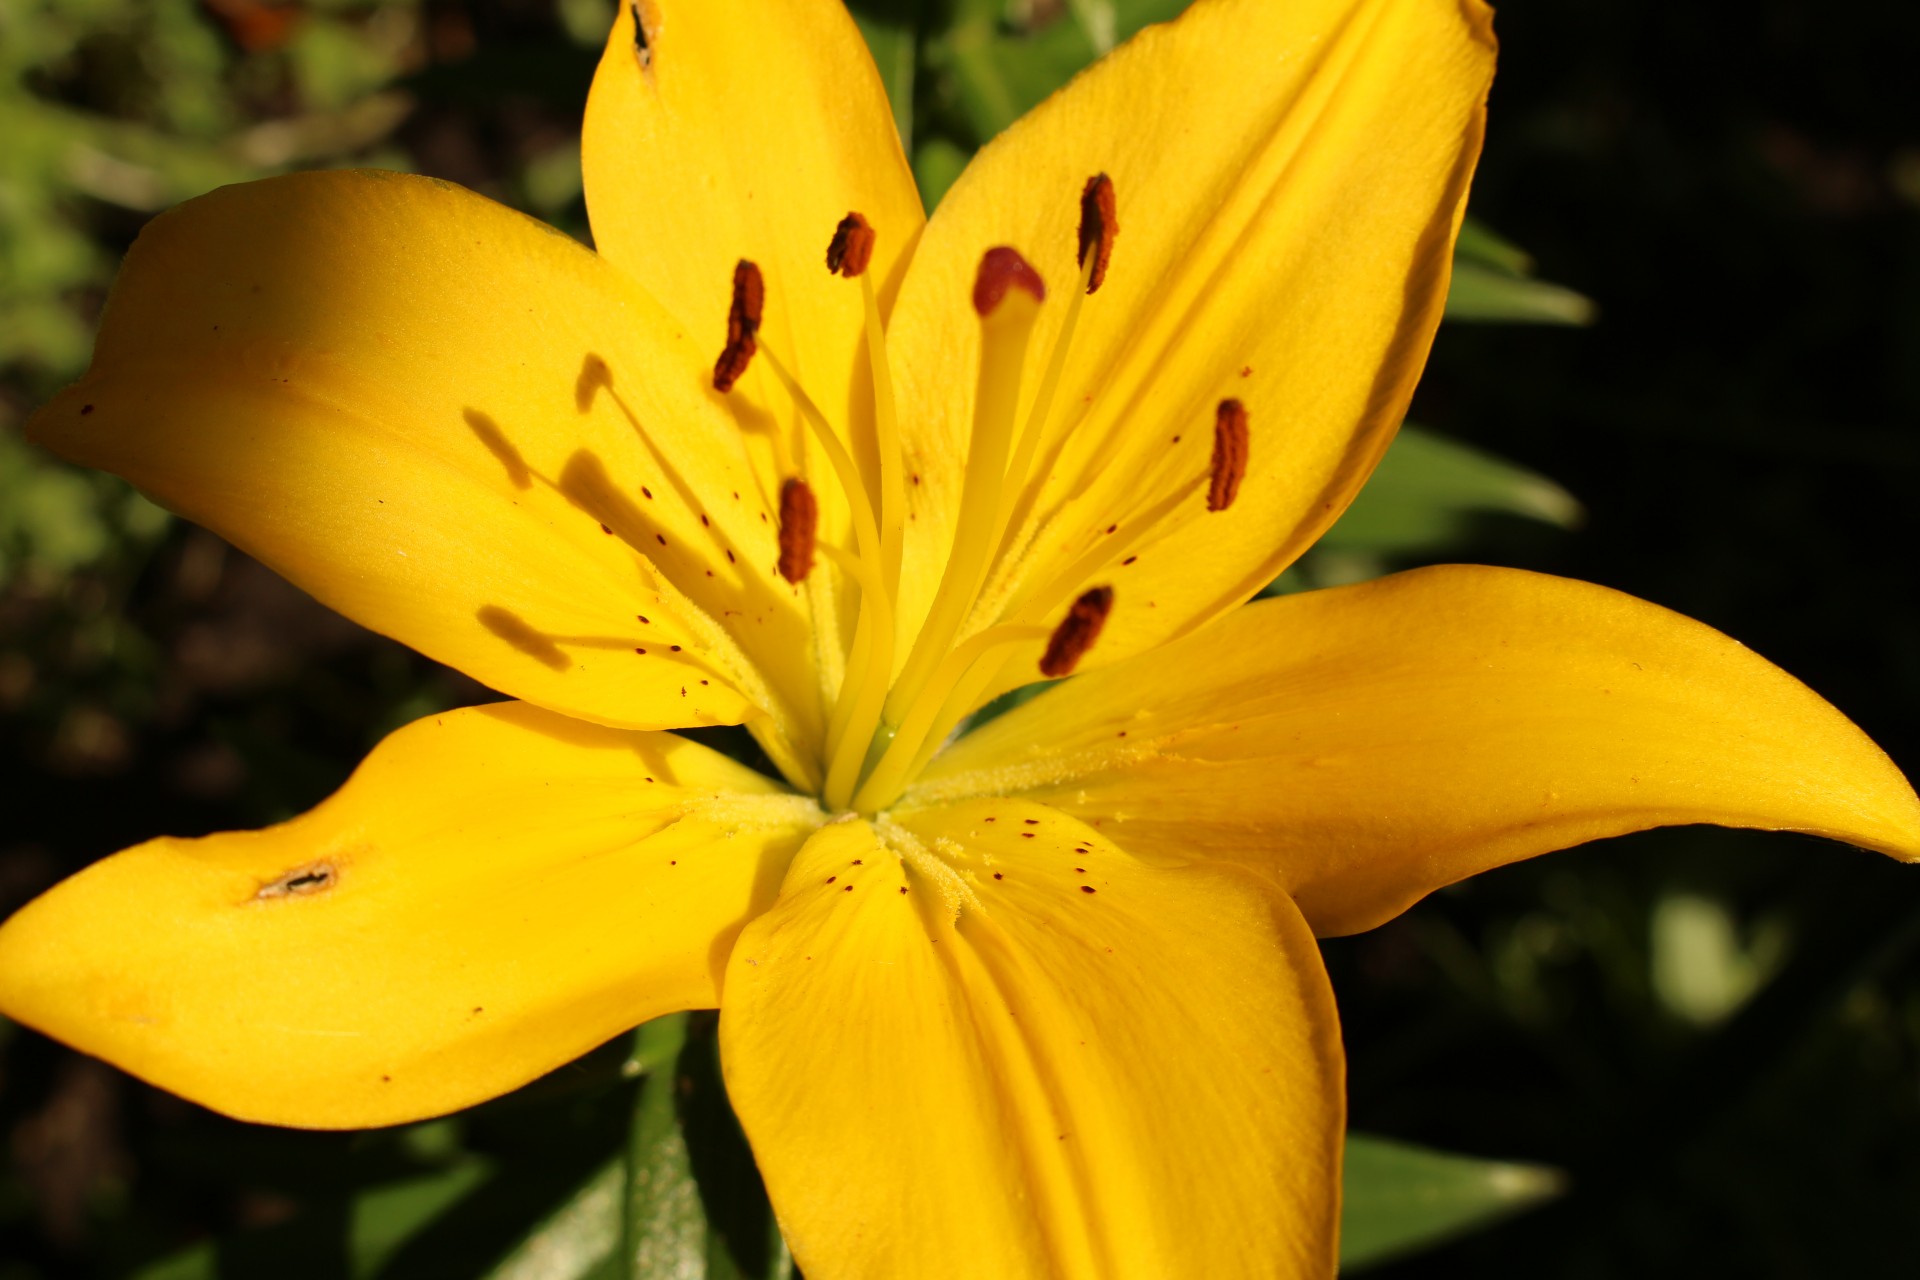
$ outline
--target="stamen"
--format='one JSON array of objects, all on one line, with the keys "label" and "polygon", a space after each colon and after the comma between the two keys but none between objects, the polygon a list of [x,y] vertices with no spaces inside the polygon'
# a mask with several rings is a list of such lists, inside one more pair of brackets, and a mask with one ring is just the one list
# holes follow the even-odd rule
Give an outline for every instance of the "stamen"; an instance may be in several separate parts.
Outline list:
[{"label": "stamen", "polygon": [[1087,181],[1081,197],[1081,218],[1078,231],[1078,264],[1086,268],[1091,255],[1092,263],[1085,290],[1090,295],[1103,284],[1118,229],[1114,188],[1107,174],[1103,172],[1095,175]]},{"label": "stamen", "polygon": [[758,266],[749,260],[741,259],[734,269],[728,324],[727,342],[714,367],[713,384],[716,390],[727,394],[744,373],[757,349],[756,335],[760,327],[764,300],[764,283]]},{"label": "stamen", "polygon": [[897,587],[906,523],[905,492],[901,474],[903,466],[890,367],[885,346],[885,328],[873,282],[867,271],[878,235],[860,212],[852,211],[838,223],[827,253],[827,268],[845,277],[860,279],[866,318],[865,335],[873,387],[875,440],[880,472],[880,491],[877,514],[882,544],[882,580],[891,594]]},{"label": "stamen", "polygon": [[[866,630],[871,638],[858,669],[863,673],[879,672],[879,679],[863,679],[858,686],[844,679],[830,719],[828,742],[829,768],[823,795],[834,808],[842,808],[855,787],[857,769],[866,756],[864,744],[880,718],[885,691],[885,674],[892,670],[893,604],[871,574],[856,578],[863,588],[856,632],[856,648],[860,631]],[[883,562],[879,530],[875,514],[855,462],[818,407],[772,347],[764,349],[767,366],[781,382],[831,464],[850,509],[860,561],[876,566]],[[857,736],[862,745],[855,750],[849,740]]]},{"label": "stamen", "polygon": [[1017,251],[1007,246],[997,246],[986,251],[978,270],[972,296],[973,307],[980,316],[988,318],[998,311],[1010,290],[1018,289],[1028,294],[1034,303],[1044,302],[1046,290],[1041,277]]},{"label": "stamen", "polygon": [[780,552],[777,570],[788,583],[798,584],[808,576],[813,565],[818,518],[818,502],[810,486],[799,477],[790,477],[784,482],[780,495],[778,540]]},{"label": "stamen", "polygon": [[1235,501],[1248,466],[1250,441],[1247,410],[1238,399],[1221,400],[1217,409],[1207,508],[1209,512],[1225,511]]},{"label": "stamen", "polygon": [[1039,663],[1041,673],[1051,679],[1069,675],[1098,638],[1112,607],[1114,595],[1111,586],[1099,586],[1086,591],[1074,602],[1065,618],[1054,632]]},{"label": "stamen", "polygon": [[851,212],[838,223],[827,252],[826,263],[829,271],[850,279],[862,276],[869,265],[876,238],[874,230],[859,212]]},{"label": "stamen", "polygon": [[997,523],[996,550],[992,563],[1005,564],[1011,561],[1012,547],[1038,493],[1027,494],[1027,484],[1066,364],[1085,297],[1093,292],[1103,280],[1117,230],[1113,209],[1115,197],[1112,181],[1103,172],[1089,179],[1082,193],[1079,232],[1080,287],[1074,292],[1008,469],[1005,496]]}]

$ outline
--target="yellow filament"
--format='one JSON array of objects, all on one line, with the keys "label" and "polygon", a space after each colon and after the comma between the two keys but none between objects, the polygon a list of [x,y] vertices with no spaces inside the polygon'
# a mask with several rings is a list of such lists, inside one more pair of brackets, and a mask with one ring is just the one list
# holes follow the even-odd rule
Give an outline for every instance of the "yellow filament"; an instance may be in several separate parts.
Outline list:
[{"label": "yellow filament", "polygon": [[[839,692],[832,719],[847,725],[831,753],[824,795],[830,805],[841,806],[850,795],[866,750],[864,746],[878,720],[888,674],[891,670],[894,629],[892,601],[873,573],[854,574],[862,589],[860,620],[856,628],[856,645],[862,628],[871,636],[865,669],[850,668]],[[758,348],[810,426],[833,467],[852,513],[860,561],[876,567],[882,563],[881,543],[873,508],[853,459],[818,408],[778,356],[764,342]],[[838,705],[851,699],[850,709],[843,713]]]},{"label": "yellow filament", "polygon": [[1006,486],[997,516],[994,542],[996,559],[1005,554],[1007,538],[1028,482],[1034,458],[1038,450],[1065,367],[1097,255],[1090,253],[1081,268],[1078,286],[1073,291],[1061,329],[1057,336],[1032,407],[1006,474]]},{"label": "yellow filament", "polygon": [[[1036,636],[1051,635],[1050,628],[1039,624],[1105,567],[1132,555],[1151,541],[1170,536],[1204,514],[1204,508],[1191,512],[1168,530],[1161,527],[1166,518],[1204,487],[1209,477],[1202,474],[1147,508],[1146,512],[1123,519],[1117,539],[1104,537],[1041,587],[1028,593],[1015,607],[1016,619],[983,634],[1022,632]],[[987,687],[997,678],[1010,654],[1000,654],[997,660],[981,662],[983,651],[947,692],[909,764],[892,770],[895,792],[885,797],[891,804],[908,780],[919,775],[949,734],[978,704]]]},{"label": "yellow filament", "polygon": [[923,691],[854,798],[854,807],[861,812],[873,812],[893,802],[910,774],[909,766],[944,709],[947,696],[981,657],[996,647],[1045,638],[1051,633],[1045,626],[1006,625],[979,632],[955,648],[942,661]]},{"label": "yellow filament", "polygon": [[982,318],[982,340],[973,429],[953,547],[930,611],[885,705],[884,722],[897,727],[952,644],[976,597],[998,539],[997,529],[1026,353],[1040,303],[1018,288],[1010,290],[994,312]]},{"label": "yellow filament", "polygon": [[879,515],[882,555],[882,583],[890,596],[897,591],[903,551],[906,518],[903,464],[896,408],[883,322],[870,272],[859,277],[865,303],[867,348],[874,391],[876,440],[880,474],[880,505]]},{"label": "yellow filament", "polygon": [[[857,621],[854,639],[840,691],[832,709],[827,739],[826,761],[836,759],[859,698],[850,692],[849,685],[870,683],[875,632],[872,611],[862,609]],[[815,548],[856,581],[864,596],[881,594],[882,588],[872,566],[836,546],[822,542]]]}]

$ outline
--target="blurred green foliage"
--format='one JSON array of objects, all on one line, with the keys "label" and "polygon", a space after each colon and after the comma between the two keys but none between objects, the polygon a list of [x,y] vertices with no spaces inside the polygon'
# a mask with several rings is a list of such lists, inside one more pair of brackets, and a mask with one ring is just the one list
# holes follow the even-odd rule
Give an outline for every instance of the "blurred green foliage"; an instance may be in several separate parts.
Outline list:
[{"label": "blurred green foliage", "polygon": [[[1898,71],[1874,60],[1920,40],[1913,18],[1878,9],[1838,36],[1799,0],[1765,0],[1742,18],[1736,65],[1820,95],[1804,107],[1723,77],[1717,97],[1641,56],[1655,42],[1728,63],[1724,25],[1642,0],[1610,6],[1508,6],[1509,53],[1476,207],[1606,304],[1590,298],[1542,278],[1528,253],[1469,218],[1434,367],[1406,429],[1358,503],[1277,589],[1327,585],[1460,554],[1587,576],[1675,604],[1748,638],[1831,694],[1909,761],[1920,698],[1920,623],[1885,587],[1909,582],[1920,332],[1917,141],[1860,90]],[[0,911],[109,850],[147,837],[269,822],[313,803],[390,727],[487,692],[332,616],[248,561],[106,478],[59,465],[18,438],[26,412],[80,369],[115,263],[147,215],[217,185],[302,167],[367,164],[437,173],[585,236],[577,122],[611,0],[0,0],[0,706],[12,793],[0,842]],[[1920,1129],[1920,921],[1879,865],[1749,835],[1678,830],[1477,878],[1371,935],[1327,944],[1349,1038],[1354,1118],[1361,1128],[1528,1163],[1466,1159],[1356,1134],[1349,1143],[1345,1264],[1393,1274],[1883,1273],[1920,1180],[1905,1157]],[[653,1023],[517,1094],[444,1121],[355,1136],[262,1130],[218,1119],[18,1029],[0,1026],[0,1111],[10,1161],[0,1181],[0,1277],[786,1276],[790,1267],[717,1077],[711,1017]],[[932,205],[976,149],[1104,48],[1181,7],[1180,0],[861,0],[853,6],[880,64],[916,175]],[[1776,347],[1742,327],[1788,302],[1807,319]],[[1554,1205],[1486,1234],[1464,1234],[1557,1191]],[[1782,383],[1803,351],[1819,352],[1816,379]],[[1845,248],[1864,235],[1876,249],[1869,266]]]}]

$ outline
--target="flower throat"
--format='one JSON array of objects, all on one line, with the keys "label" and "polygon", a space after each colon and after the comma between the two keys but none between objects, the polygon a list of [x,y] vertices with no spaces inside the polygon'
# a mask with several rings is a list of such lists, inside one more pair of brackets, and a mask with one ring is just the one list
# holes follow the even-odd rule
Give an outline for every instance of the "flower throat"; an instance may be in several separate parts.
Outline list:
[{"label": "flower throat", "polygon": [[[905,467],[884,323],[869,267],[878,233],[859,212],[850,212],[835,228],[825,257],[828,272],[858,283],[864,299],[866,355],[871,376],[877,483],[870,488],[843,440],[786,362],[759,337],[766,290],[758,265],[743,258],[734,270],[726,342],[712,373],[716,391],[731,392],[759,355],[817,441],[851,516],[851,550],[821,537],[814,484],[795,460],[779,455],[779,574],[797,587],[825,557],[859,589],[859,605],[844,677],[828,711],[821,798],[831,810],[875,813],[891,805],[1002,672],[1014,646],[1044,644],[1036,675],[1054,679],[1070,674],[1098,639],[1116,600],[1112,585],[1086,585],[1114,564],[1131,563],[1142,545],[1174,533],[1197,514],[1192,498],[1205,490],[1207,511],[1225,510],[1236,496],[1248,462],[1247,414],[1237,399],[1219,403],[1211,465],[1168,496],[1107,526],[1103,538],[1055,575],[981,609],[993,572],[1031,540],[1015,523],[1016,511],[1034,512],[1044,478],[1033,470],[1085,301],[1105,281],[1118,229],[1114,185],[1104,172],[1089,179],[1081,194],[1077,241],[1078,281],[1024,421],[1019,414],[1024,368],[1047,289],[1036,270],[1012,247],[991,247],[982,257],[970,298],[982,332],[972,428],[952,546],[929,611],[903,658],[896,652],[897,610],[908,511]],[[987,624],[966,630],[976,612],[987,614]]]}]

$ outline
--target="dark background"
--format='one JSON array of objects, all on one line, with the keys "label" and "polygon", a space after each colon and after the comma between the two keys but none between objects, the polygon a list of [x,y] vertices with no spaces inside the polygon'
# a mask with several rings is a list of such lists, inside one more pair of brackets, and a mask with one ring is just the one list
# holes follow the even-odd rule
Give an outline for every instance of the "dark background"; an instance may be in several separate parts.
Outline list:
[{"label": "dark background", "polygon": [[[1473,212],[1599,306],[1592,328],[1446,325],[1413,416],[1561,482],[1586,506],[1579,531],[1491,519],[1449,557],[1525,566],[1609,584],[1715,625],[1792,671],[1854,718],[1911,773],[1920,770],[1920,623],[1911,564],[1920,529],[1920,7],[1908,2],[1511,0],[1498,15],[1503,56]],[[1378,1271],[1381,1276],[1911,1275],[1920,1141],[1920,877],[1884,859],[1797,837],[1686,829],[1608,842],[1476,878],[1371,934],[1326,945],[1346,1020],[1354,1128],[1564,1170],[1566,1195],[1501,1227]],[[330,615],[198,530],[145,523],[110,485],[85,480],[106,536],[100,553],[49,571],[17,553],[0,598],[0,912],[98,856],[161,831],[188,834],[283,818],[324,795],[384,731],[484,691]],[[461,1155],[541,1166],[549,1198],[619,1143],[606,1063],[595,1060],[428,1137],[288,1134],[227,1123],[17,1028],[0,1028],[0,1278],[123,1274],[207,1235],[245,1228],[337,1234],[350,1190]],[[285,163],[384,159],[474,186],[584,233],[576,194],[548,160],[571,141],[594,58],[544,0],[426,4],[394,60],[407,103],[398,124]],[[330,91],[284,66],[286,33],[262,5],[169,5],[215,34],[221,83],[249,122],[295,116]],[[136,67],[137,21],[23,76],[36,97],[123,121],[165,117]],[[1660,976],[1665,952],[1705,928],[1754,990],[1708,1011],[1678,1003]],[[63,188],[57,207],[111,258],[129,242],[147,211]],[[0,420],[12,425],[71,370],[56,356],[15,356],[0,387]],[[973,141],[925,49],[916,105],[961,148]],[[80,315],[98,307],[98,279],[62,295]],[[367,6],[311,6],[365,26]],[[434,1257],[445,1275],[469,1270],[452,1246]]]}]

